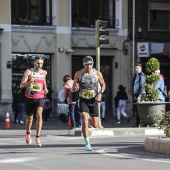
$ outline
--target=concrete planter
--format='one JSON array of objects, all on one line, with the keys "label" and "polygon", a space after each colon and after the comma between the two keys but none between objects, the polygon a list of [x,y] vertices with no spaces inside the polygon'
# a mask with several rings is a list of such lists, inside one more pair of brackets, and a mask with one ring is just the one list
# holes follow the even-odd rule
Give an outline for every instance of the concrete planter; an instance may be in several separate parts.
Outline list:
[{"label": "concrete planter", "polygon": [[165,113],[165,104],[169,102],[161,102],[155,103],[157,102],[151,103],[147,103],[143,102],[145,103],[141,102],[143,103],[136,103],[138,111],[139,116],[141,121],[142,121],[143,124],[150,125],[154,125],[152,124],[156,123],[154,119],[156,116],[160,116]]},{"label": "concrete planter", "polygon": [[145,139],[145,150],[148,151],[158,153],[166,154],[170,154],[170,138],[163,138],[149,137]]}]

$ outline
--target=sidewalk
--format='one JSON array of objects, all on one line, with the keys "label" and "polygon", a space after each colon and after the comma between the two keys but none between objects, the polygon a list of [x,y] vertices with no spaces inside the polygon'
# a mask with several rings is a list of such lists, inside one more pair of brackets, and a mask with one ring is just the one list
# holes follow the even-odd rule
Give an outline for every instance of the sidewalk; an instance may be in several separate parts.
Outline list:
[{"label": "sidewalk", "polygon": [[[103,128],[96,129],[92,128],[89,128],[90,134],[90,136],[116,136],[143,135],[148,135],[152,136],[157,135],[161,135],[164,133],[163,132],[154,127],[148,127],[150,128],[145,127],[135,128],[131,126],[135,123],[135,117],[131,117],[129,124],[128,122],[127,124],[126,119],[122,118],[121,119],[121,124],[115,124],[116,122],[116,118],[112,117],[107,117],[106,120],[108,121],[101,121],[101,124]],[[42,130],[56,130],[56,133],[62,133],[59,131],[64,130],[68,131],[68,135],[73,136],[82,136],[82,134],[81,129],[69,130],[69,127],[67,121],[66,123],[60,122],[62,121],[57,118],[51,118],[53,119],[48,119],[48,121],[47,122],[43,122],[43,125]],[[10,130],[25,130],[25,124],[17,124],[12,120],[10,120],[11,127]],[[10,129],[5,129],[5,119],[3,123],[1,119],[0,124],[0,129],[3,130],[8,130]],[[32,128],[33,129],[35,129],[35,123],[33,123]]]},{"label": "sidewalk", "polygon": [[[158,130],[156,127],[142,127],[138,128],[136,127],[132,127],[132,126],[135,122],[135,117],[131,117],[129,124],[128,122],[127,124],[126,119],[122,118],[121,119],[121,124],[115,124],[116,122],[116,118],[114,119],[110,117],[111,118],[106,118],[107,121],[102,121],[101,123],[104,128],[101,128],[97,129],[91,128],[89,129],[90,135],[91,136],[127,136],[142,135],[157,136],[161,136],[163,135],[163,131]],[[70,130],[69,133],[70,136],[82,136],[82,134],[81,129],[77,129],[75,130]]]}]

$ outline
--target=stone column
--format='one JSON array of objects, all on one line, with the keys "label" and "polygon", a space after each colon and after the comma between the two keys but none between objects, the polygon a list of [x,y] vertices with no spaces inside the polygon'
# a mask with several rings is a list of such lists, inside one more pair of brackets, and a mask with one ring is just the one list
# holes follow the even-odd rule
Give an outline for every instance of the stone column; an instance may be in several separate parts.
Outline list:
[{"label": "stone column", "polygon": [[[10,68],[11,54],[11,0],[1,0],[0,11],[1,11],[0,20],[0,28],[4,29],[2,33],[0,35],[0,42],[1,46],[0,53],[0,101],[0,113],[5,113],[6,110],[11,110],[12,94],[11,82],[12,82],[11,78],[12,78],[11,74],[12,72],[12,68]],[[8,66],[7,64],[8,62]]]},{"label": "stone column", "polygon": [[[54,4],[56,4],[55,9],[56,7],[56,20],[57,21],[52,23],[54,24],[56,23],[56,46],[55,53],[52,59],[52,69],[53,67],[52,76],[52,84],[54,91],[54,92],[58,93],[63,87],[63,76],[66,74],[70,74],[71,76],[71,68],[72,64],[71,61],[71,57],[72,53],[67,53],[66,51],[67,49],[71,49],[71,1],[69,0],[56,0],[58,1],[53,0]],[[54,16],[55,16],[54,12],[53,15]]]}]

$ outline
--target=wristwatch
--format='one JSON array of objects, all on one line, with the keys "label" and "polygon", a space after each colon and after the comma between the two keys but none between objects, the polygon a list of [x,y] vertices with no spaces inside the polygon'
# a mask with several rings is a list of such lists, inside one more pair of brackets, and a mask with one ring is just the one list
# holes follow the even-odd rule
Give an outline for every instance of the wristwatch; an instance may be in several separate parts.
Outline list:
[{"label": "wristwatch", "polygon": [[101,95],[103,95],[103,93],[104,92],[100,91]]}]

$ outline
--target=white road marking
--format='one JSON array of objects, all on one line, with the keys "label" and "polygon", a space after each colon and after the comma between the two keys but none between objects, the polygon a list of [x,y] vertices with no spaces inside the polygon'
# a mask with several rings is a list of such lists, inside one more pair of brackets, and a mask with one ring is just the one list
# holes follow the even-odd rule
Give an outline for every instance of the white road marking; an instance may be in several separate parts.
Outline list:
[{"label": "white road marking", "polygon": [[72,136],[74,137],[70,136],[72,137],[68,136],[58,136],[50,135],[46,135],[46,137],[58,140],[73,140],[82,139],[83,137],[82,136],[78,137]]},{"label": "white road marking", "polygon": [[[96,151],[96,152],[106,156],[116,157],[120,157],[125,158],[125,157],[129,158],[133,158],[138,159],[145,161],[157,162],[162,163],[169,163],[170,165],[170,161],[167,161],[156,159],[157,160],[153,159],[145,159],[139,158],[133,154],[127,154],[119,153],[118,150],[119,149],[134,147],[139,147],[136,145],[132,145],[128,146],[127,147],[125,146],[109,147],[110,148],[100,149]],[[109,149],[110,151],[113,153],[109,153]]]},{"label": "white road marking", "polygon": [[25,158],[7,158],[3,160],[0,160],[1,165],[3,163],[16,163],[30,161],[35,160],[40,158],[34,157],[27,157]]},{"label": "white road marking", "polygon": [[47,169],[42,167],[36,166],[35,166],[31,163],[27,163],[30,161],[37,160],[38,159],[42,159],[38,157],[33,157],[19,158],[10,158],[3,156],[0,155],[1,158],[4,158],[4,160],[0,160],[0,164],[4,164],[15,163],[20,163],[25,165],[26,166],[27,166],[38,169],[42,170],[46,170]]}]

